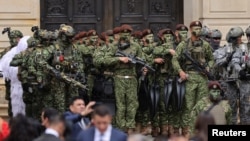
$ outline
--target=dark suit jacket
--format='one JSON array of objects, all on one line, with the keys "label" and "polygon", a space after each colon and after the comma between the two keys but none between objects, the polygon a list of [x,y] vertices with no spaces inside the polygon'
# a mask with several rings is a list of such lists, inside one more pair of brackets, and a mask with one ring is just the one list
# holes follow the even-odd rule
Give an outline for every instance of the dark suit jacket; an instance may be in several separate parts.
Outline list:
[{"label": "dark suit jacket", "polygon": [[81,120],[82,118],[84,121],[85,125],[89,125],[90,121],[89,119],[81,116],[82,115],[71,113],[73,112],[68,111],[64,113],[64,116],[66,120],[71,122],[71,137],[72,141],[75,141],[76,139],[76,138],[80,132],[80,131],[84,130],[80,127],[79,123]]},{"label": "dark suit jacket", "polygon": [[[90,128],[84,131],[81,131],[78,136],[76,141],[94,141],[95,129],[95,127],[90,127]],[[110,141],[127,141],[127,135],[119,130],[115,129],[112,126],[111,135]]]},{"label": "dark suit jacket", "polygon": [[57,137],[56,136],[49,134],[44,134],[46,133],[43,134],[39,137],[32,141],[62,141]]}]

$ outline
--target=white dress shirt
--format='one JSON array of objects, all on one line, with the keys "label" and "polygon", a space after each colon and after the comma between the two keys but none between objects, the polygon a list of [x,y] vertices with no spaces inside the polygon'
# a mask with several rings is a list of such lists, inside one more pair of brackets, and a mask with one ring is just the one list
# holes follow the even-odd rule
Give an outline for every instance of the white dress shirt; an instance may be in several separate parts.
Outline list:
[{"label": "white dress shirt", "polygon": [[111,137],[112,126],[110,124],[107,129],[103,134],[96,128],[95,127],[94,141],[110,141]]},{"label": "white dress shirt", "polygon": [[53,135],[57,137],[59,137],[59,133],[55,130],[50,128],[48,128],[45,130],[45,134],[48,134]]}]

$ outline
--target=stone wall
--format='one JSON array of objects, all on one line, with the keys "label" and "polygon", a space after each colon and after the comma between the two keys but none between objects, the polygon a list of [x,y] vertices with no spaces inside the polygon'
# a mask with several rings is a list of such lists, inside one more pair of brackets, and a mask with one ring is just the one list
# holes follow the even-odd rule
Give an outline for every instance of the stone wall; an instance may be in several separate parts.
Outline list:
[{"label": "stone wall", "polygon": [[[184,0],[184,22],[188,27],[190,23],[190,22],[194,20],[198,20],[202,21],[203,25],[207,26],[211,29],[218,29],[222,31],[223,36],[223,40],[222,44],[226,44],[225,39],[226,34],[229,30],[231,27],[238,26],[242,27],[244,31],[250,24],[250,1],[248,0],[195,0]],[[246,37],[244,37],[244,41],[246,41]]]},{"label": "stone wall", "polygon": [[[32,35],[31,28],[32,26],[36,25],[40,26],[40,0],[0,0],[0,30],[2,33],[3,28],[8,27],[12,27],[10,28],[14,30],[16,29],[20,30],[25,35]],[[2,78],[0,78],[0,104],[5,104],[6,102],[4,99],[5,95],[5,91],[4,82]],[[7,34],[2,35],[1,33],[0,36],[0,51],[6,47],[9,46]]]}]

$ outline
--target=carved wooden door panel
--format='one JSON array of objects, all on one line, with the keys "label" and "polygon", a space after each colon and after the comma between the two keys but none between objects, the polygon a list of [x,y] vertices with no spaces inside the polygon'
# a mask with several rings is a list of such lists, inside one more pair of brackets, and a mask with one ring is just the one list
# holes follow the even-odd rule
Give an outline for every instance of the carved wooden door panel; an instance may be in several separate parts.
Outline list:
[{"label": "carved wooden door panel", "polygon": [[47,29],[50,30],[54,30],[59,28],[60,24],[64,23],[73,26],[76,30],[77,31],[81,31],[85,30],[86,31],[91,29],[95,29],[99,32],[103,31],[102,30],[102,20],[103,8],[103,0],[42,0],[40,1],[41,7],[41,28]]},{"label": "carved wooden door panel", "polygon": [[147,28],[149,28],[153,30],[155,34],[161,29],[166,28],[170,28],[174,30],[176,24],[181,23],[183,23],[183,0],[114,0],[115,9],[114,10],[114,26],[118,26],[122,24],[128,24],[132,26],[134,30],[141,30]]}]

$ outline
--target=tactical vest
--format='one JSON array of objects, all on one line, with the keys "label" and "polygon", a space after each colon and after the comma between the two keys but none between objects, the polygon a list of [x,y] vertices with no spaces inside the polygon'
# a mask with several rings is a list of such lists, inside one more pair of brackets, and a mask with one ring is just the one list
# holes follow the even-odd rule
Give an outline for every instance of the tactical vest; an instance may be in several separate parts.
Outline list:
[{"label": "tactical vest", "polygon": [[83,71],[83,68],[79,68],[79,66],[83,64],[82,55],[80,51],[78,50],[76,46],[72,44],[70,46],[72,47],[67,47],[65,48],[61,47],[57,44],[55,44],[55,49],[53,53],[53,54],[52,66],[58,70],[62,72],[69,73],[75,73],[79,71]]},{"label": "tactical vest", "polygon": [[[165,62],[162,64],[157,64],[156,68],[158,69],[156,70],[159,70],[161,74],[165,74],[172,75],[172,74],[174,71],[171,59],[172,59],[172,55],[170,54],[168,54],[164,56],[159,56],[159,57],[164,59]],[[173,49],[174,47],[172,43],[170,46],[170,44],[165,43],[161,45],[163,47],[167,49]]]},{"label": "tactical vest", "polygon": [[[205,48],[203,46],[203,42],[205,42],[201,39],[198,41],[200,41],[199,45],[194,45],[190,39],[188,39],[186,43],[187,45],[185,49],[187,49],[188,52],[194,60],[198,61],[201,65],[205,65],[206,64],[205,53]],[[187,70],[194,70],[192,63],[190,60],[186,59],[184,64],[185,64],[186,71]]]}]

